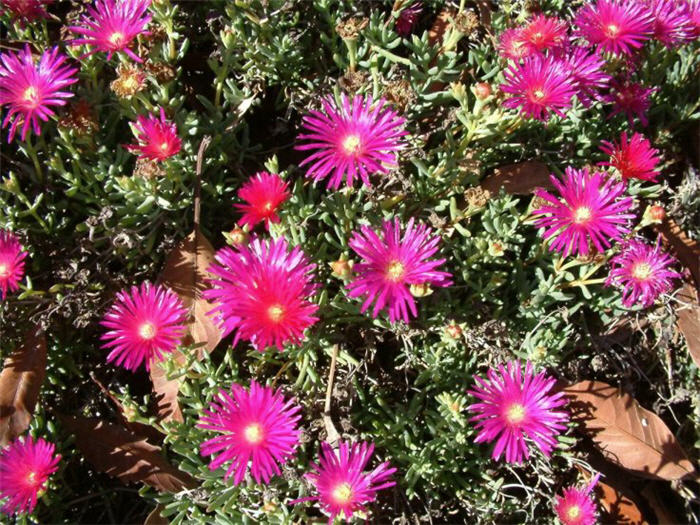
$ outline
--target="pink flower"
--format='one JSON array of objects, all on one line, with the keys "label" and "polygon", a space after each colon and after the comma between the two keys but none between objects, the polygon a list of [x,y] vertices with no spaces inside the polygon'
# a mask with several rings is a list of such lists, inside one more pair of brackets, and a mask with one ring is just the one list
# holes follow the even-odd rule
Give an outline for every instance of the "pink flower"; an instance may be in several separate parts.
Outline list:
[{"label": "pink flower", "polygon": [[397,166],[397,152],[405,147],[403,137],[408,134],[404,129],[405,119],[385,105],[384,99],[374,102],[371,97],[355,96],[351,103],[346,96],[342,95],[342,104],[339,109],[331,97],[322,100],[323,111],[313,111],[303,118],[302,124],[306,133],[300,134],[297,138],[306,142],[295,147],[300,150],[315,150],[315,152],[301,162],[300,166],[309,165],[306,175],[316,181],[330,177],[327,183],[327,188],[338,189],[342,180],[346,178],[347,185],[351,187],[356,177],[360,178],[365,185],[370,186],[369,175],[376,173],[385,173]]},{"label": "pink flower", "polygon": [[292,505],[304,501],[318,501],[323,511],[329,515],[329,525],[340,515],[346,520],[350,520],[354,513],[360,511],[367,514],[366,504],[374,501],[378,491],[396,485],[390,478],[397,470],[389,467],[389,462],[383,462],[370,472],[364,472],[374,451],[374,445],[363,442],[350,445],[346,442],[340,441],[338,450],[334,451],[327,442],[321,443],[321,455],[318,463],[311,463],[312,471],[303,476],[314,484],[318,495],[291,501]]},{"label": "pink flower", "polygon": [[525,26],[520,29],[520,37],[531,50],[530,54],[538,53],[563,47],[567,44],[567,26],[565,22],[556,17],[549,17],[539,14],[534,16]]},{"label": "pink flower", "polygon": [[25,272],[24,266],[25,264],[24,260],[27,256],[27,252],[23,250],[18,238],[13,233],[6,230],[0,229],[0,301],[6,298],[8,290],[16,292],[19,288],[19,283],[24,276]]},{"label": "pink flower", "polygon": [[685,4],[687,9],[691,32],[690,36],[694,38],[700,37],[700,0],[685,0]]},{"label": "pink flower", "polygon": [[637,0],[598,0],[594,3],[588,3],[579,10],[575,22],[579,29],[579,33],[592,44],[597,44],[604,50],[617,55],[623,54],[630,55],[652,36],[652,16],[648,7],[644,2]]},{"label": "pink flower", "polygon": [[264,221],[267,230],[271,222],[277,224],[280,220],[276,212],[281,204],[289,198],[288,183],[283,181],[279,175],[266,172],[259,172],[248,180],[238,191],[238,197],[247,203],[234,206],[245,213],[238,222],[241,225],[247,225],[252,228],[259,222]]},{"label": "pink flower", "polygon": [[142,59],[132,52],[129,47],[132,41],[140,34],[149,34],[145,29],[153,17],[147,12],[152,0],[95,0],[94,5],[87,8],[87,14],[81,18],[81,25],[71,26],[68,29],[80,37],[71,40],[70,44],[75,46],[85,44],[94,47],[84,57],[99,52],[107,52],[107,60],[111,59],[113,53],[122,51],[134,60],[140,63]]},{"label": "pink flower", "polygon": [[522,28],[512,28],[506,30],[500,35],[498,48],[502,57],[518,61],[519,60],[534,54],[534,52],[531,46],[527,45],[524,37],[522,33]]},{"label": "pink flower", "polygon": [[152,114],[145,116],[138,116],[136,123],[132,125],[137,144],[127,145],[128,150],[134,153],[138,153],[140,157],[145,159],[162,161],[177,154],[181,148],[181,141],[177,133],[177,128],[175,124],[166,119],[164,108],[160,107],[160,119]]},{"label": "pink flower", "polygon": [[397,33],[403,37],[409,36],[412,32],[423,10],[421,2],[415,2],[415,3],[401,10],[395,25]]},{"label": "pink flower", "polygon": [[676,0],[648,0],[649,6],[653,15],[653,37],[667,47],[671,47],[682,43],[689,40],[693,31],[693,23],[686,5]]},{"label": "pink flower", "polygon": [[48,18],[49,16],[46,9],[54,0],[0,0],[0,14],[4,14],[8,10],[13,18],[22,21],[32,21],[41,18]]},{"label": "pink flower", "polygon": [[498,370],[490,369],[487,374],[488,380],[475,376],[476,385],[468,392],[481,401],[467,408],[477,414],[469,420],[476,422],[476,427],[479,432],[475,440],[476,443],[497,441],[491,457],[497,461],[505,451],[505,460],[510,463],[520,463],[531,456],[527,441],[531,441],[548,458],[556,443],[556,437],[566,428],[563,424],[568,420],[568,414],[555,410],[566,404],[563,393],[549,394],[556,381],[555,377],[548,377],[544,371],[535,375],[531,362],[527,362],[524,374],[520,362],[516,360],[508,362],[506,367],[500,364]]},{"label": "pink flower", "polygon": [[227,247],[217,251],[216,260],[207,270],[214,276],[211,289],[204,292],[205,297],[220,304],[211,313],[219,319],[226,334],[236,330],[234,345],[241,339],[249,341],[260,352],[273,345],[281,351],[285,343],[300,344],[304,337],[304,330],[319,320],[313,315],[319,307],[309,300],[317,288],[312,282],[314,266],[299,247],[294,247],[290,253],[285,238],[265,241],[254,237],[249,244],[238,246],[236,250]]},{"label": "pink flower", "polygon": [[589,253],[589,241],[600,253],[611,245],[610,241],[620,239],[623,234],[629,232],[628,220],[634,218],[634,214],[628,213],[633,204],[632,197],[622,197],[626,188],[625,182],[616,182],[599,171],[590,175],[587,168],[579,170],[567,166],[562,182],[552,175],[551,180],[559,194],[559,198],[542,189],[535,190],[535,195],[548,202],[533,212],[536,227],[545,229],[542,235],[545,239],[553,239],[549,249],[560,252],[564,256]]},{"label": "pink flower", "polygon": [[634,83],[627,80],[616,79],[611,84],[611,92],[602,98],[607,102],[613,103],[613,110],[609,116],[610,118],[619,113],[624,112],[627,116],[630,126],[633,126],[634,116],[638,117],[643,126],[648,126],[648,121],[646,114],[651,105],[650,96],[655,90],[654,88],[646,88],[640,84]]},{"label": "pink flower", "polygon": [[428,284],[443,287],[451,285],[449,273],[435,270],[444,263],[445,259],[429,259],[437,253],[441,239],[438,235],[433,235],[430,229],[422,224],[414,227],[414,218],[410,219],[402,236],[399,219],[395,217],[394,221],[384,221],[380,238],[369,226],[361,226],[360,232],[354,232],[348,245],[364,260],[353,267],[356,276],[352,282],[347,285],[350,297],[365,297],[361,311],[365,312],[374,301],[372,316],[376,318],[380,310],[387,306],[391,323],[401,318],[407,323],[410,316],[417,317],[417,308],[408,286],[415,284]]},{"label": "pink flower", "polygon": [[582,489],[571,487],[564,489],[563,495],[556,497],[556,504],[555,509],[558,517],[563,525],[595,525],[596,521],[596,510],[595,503],[589,495],[598,481],[600,474],[596,474],[586,488]]},{"label": "pink flower", "polygon": [[513,62],[505,72],[505,83],[501,85],[501,91],[514,95],[503,102],[504,107],[513,109],[519,108],[522,115],[544,121],[548,120],[551,111],[564,118],[563,111],[571,107],[573,97],[576,93],[576,87],[568,66],[566,62],[555,57],[537,54],[525,59],[522,63]]},{"label": "pink flower", "polygon": [[202,443],[200,449],[202,457],[218,454],[209,465],[210,470],[215,470],[225,463],[232,462],[225,473],[224,480],[234,475],[233,484],[237,485],[244,479],[250,462],[250,472],[255,482],[268,484],[273,474],[281,474],[279,466],[285,464],[294,451],[299,442],[300,432],[297,428],[301,408],[291,400],[286,400],[278,390],[259,385],[255,380],[251,380],[249,392],[239,384],[231,385],[231,395],[221,388],[210,404],[197,426],[201,428],[217,432],[219,435]]},{"label": "pink flower", "polygon": [[57,46],[43,52],[36,64],[28,45],[22,50],[0,54],[0,105],[10,107],[2,125],[3,129],[11,123],[8,136],[8,142],[12,141],[19,126],[23,125],[21,139],[25,140],[31,128],[37,136],[41,133],[39,121],[47,121],[54,113],[50,106],[62,106],[66,104],[66,100],[74,95],[62,89],[78,81],[75,75],[78,70],[65,65],[66,57],[59,53]]},{"label": "pink flower", "polygon": [[606,141],[602,141],[601,150],[610,156],[610,162],[604,162],[599,164],[614,167],[624,179],[636,178],[640,180],[656,182],[656,178],[660,173],[656,168],[660,160],[658,156],[659,151],[651,147],[650,143],[642,134],[634,133],[629,141],[626,132],[622,132],[619,143],[613,143]]},{"label": "pink flower", "polygon": [[48,478],[58,469],[58,463],[61,457],[60,455],[54,455],[55,446],[40,438],[34,441],[31,435],[14,441],[0,453],[0,498],[7,499],[1,510],[8,515],[33,512],[40,492],[45,491]]},{"label": "pink flower", "polygon": [[655,245],[649,245],[637,239],[630,240],[623,245],[621,252],[610,260],[611,270],[605,284],[609,286],[615,286],[622,289],[622,304],[629,309],[637,304],[644,308],[651,306],[659,296],[672,290],[672,279],[681,279],[681,275],[669,267],[678,261],[661,250],[659,237]]},{"label": "pink flower", "polygon": [[601,98],[600,91],[607,87],[612,77],[605,72],[605,67],[606,63],[603,57],[596,51],[591,52],[588,48],[577,46],[573,46],[565,56],[565,60],[569,68],[573,83],[578,88],[577,95],[584,107],[590,107],[593,101]]},{"label": "pink flower", "polygon": [[180,343],[185,331],[187,312],[176,294],[161,286],[155,286],[148,282],[143,282],[140,287],[132,286],[131,291],[123,290],[117,294],[116,300],[105,315],[100,324],[109,330],[101,336],[101,340],[106,341],[101,348],[112,349],[107,358],[107,362],[112,362],[134,372],[143,364],[148,371],[153,363],[161,362],[165,354],[172,352]]}]

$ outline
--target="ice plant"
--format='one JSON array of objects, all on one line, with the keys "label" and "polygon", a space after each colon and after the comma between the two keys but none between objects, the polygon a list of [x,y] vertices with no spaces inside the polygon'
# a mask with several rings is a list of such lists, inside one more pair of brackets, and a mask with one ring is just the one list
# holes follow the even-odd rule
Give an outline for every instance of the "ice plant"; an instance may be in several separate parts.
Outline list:
[{"label": "ice plant", "polygon": [[215,396],[197,426],[204,429],[213,431],[220,434],[200,444],[201,456],[215,456],[209,465],[210,470],[215,470],[226,463],[231,462],[226,471],[225,480],[233,475],[233,484],[237,485],[243,480],[250,466],[250,472],[256,483],[268,483],[274,474],[281,474],[279,466],[285,464],[294,451],[299,442],[300,432],[297,427],[301,408],[291,400],[285,399],[280,392],[261,385],[252,379],[249,390],[238,384],[232,384],[230,394],[222,389]]},{"label": "ice plant", "polygon": [[170,290],[161,286],[155,286],[148,282],[144,282],[138,287],[133,285],[130,290],[122,290],[117,295],[116,300],[106,313],[101,323],[108,331],[100,337],[105,342],[102,347],[111,350],[106,360],[132,371],[137,370],[143,363],[148,371],[153,364],[162,360],[165,354],[172,352],[179,344],[185,331],[186,311],[177,295]]},{"label": "ice plant", "polygon": [[499,50],[502,57],[509,59],[518,60],[524,58],[533,54],[533,50],[531,46],[526,45],[526,42],[522,34],[522,28],[512,28],[507,30],[506,30],[500,35],[499,42]]},{"label": "ice plant", "polygon": [[659,237],[655,245],[650,245],[638,239],[631,239],[623,245],[620,253],[611,259],[610,263],[611,269],[605,284],[609,286],[614,286],[622,290],[622,304],[629,308],[638,305],[644,308],[651,306],[659,296],[672,290],[673,286],[673,280],[682,278],[680,274],[671,269],[671,265],[675,264],[676,260],[661,249]]},{"label": "ice plant", "polygon": [[54,0],[0,0],[0,15],[9,11],[13,19],[21,21],[20,23],[33,21],[42,18],[48,18],[49,16],[46,9]]},{"label": "ice plant", "polygon": [[108,61],[115,52],[123,52],[139,63],[143,61],[129,47],[134,39],[141,34],[147,34],[146,27],[153,17],[147,12],[152,0],[95,0],[93,6],[88,7],[86,13],[81,19],[78,25],[71,26],[67,29],[78,36],[69,42],[74,46],[86,44],[92,48],[84,57],[99,52],[106,52]]},{"label": "ice plant", "polygon": [[409,36],[412,32],[423,10],[422,2],[416,2],[411,5],[401,10],[395,25],[397,33],[402,36],[405,37]]},{"label": "ice plant", "polygon": [[205,297],[220,305],[210,313],[221,323],[225,334],[236,331],[234,345],[241,339],[249,341],[261,352],[272,345],[281,351],[285,343],[299,344],[304,338],[304,330],[319,320],[314,315],[319,307],[309,300],[318,286],[312,282],[314,266],[298,246],[289,251],[286,239],[268,240],[254,238],[247,244],[239,245],[235,250],[227,247],[217,251],[216,260],[207,270],[213,275],[212,288],[204,292]]},{"label": "ice plant", "polygon": [[505,83],[501,85],[501,90],[513,96],[504,101],[503,106],[514,109],[519,108],[523,115],[543,121],[548,120],[551,112],[563,117],[564,111],[571,106],[572,98],[576,93],[576,87],[570,69],[565,61],[550,55],[537,54],[527,58],[522,62],[513,62],[505,72]]},{"label": "ice plant", "polygon": [[161,106],[159,117],[153,114],[146,116],[140,115],[137,119],[136,123],[132,124],[134,133],[137,143],[127,146],[128,150],[134,153],[138,153],[141,158],[152,160],[162,161],[177,154],[181,148],[181,140],[178,136],[176,124],[167,119],[163,108]]},{"label": "ice plant", "polygon": [[610,161],[601,163],[601,165],[614,167],[624,179],[632,178],[647,181],[655,182],[660,172],[656,169],[660,159],[658,155],[659,151],[651,147],[650,142],[641,134],[635,132],[629,140],[624,130],[621,134],[619,143],[615,142],[602,141],[600,149],[610,156]]},{"label": "ice plant", "polygon": [[653,37],[667,47],[672,47],[687,41],[690,37],[693,31],[692,22],[687,6],[677,0],[649,0],[649,4],[653,17]]},{"label": "ice plant", "polygon": [[546,239],[552,239],[549,250],[559,252],[565,257],[571,254],[587,255],[589,251],[589,241],[600,252],[611,246],[611,240],[616,240],[629,231],[628,221],[635,216],[629,212],[633,204],[632,197],[623,197],[626,187],[625,182],[617,182],[600,172],[589,173],[587,168],[577,170],[571,167],[567,167],[562,181],[551,175],[551,180],[558,193],[558,197],[542,189],[535,190],[535,195],[546,202],[533,212],[536,227],[544,229],[542,236]]},{"label": "ice plant", "polygon": [[313,150],[314,152],[300,163],[300,166],[308,165],[306,176],[316,181],[328,178],[327,188],[338,189],[344,177],[348,186],[352,186],[356,177],[360,178],[365,185],[371,186],[369,176],[374,173],[385,173],[397,166],[397,152],[405,147],[404,137],[408,134],[404,129],[405,119],[387,105],[384,99],[375,102],[372,98],[357,95],[351,101],[343,94],[339,108],[331,96],[323,100],[323,111],[313,111],[302,119],[303,133],[297,137],[304,142],[295,147],[300,150]]},{"label": "ice plant", "polygon": [[65,64],[67,58],[55,47],[45,50],[36,63],[33,57],[29,45],[22,50],[0,54],[0,106],[7,106],[9,110],[2,124],[3,129],[9,125],[8,142],[12,141],[18,128],[22,126],[21,139],[25,140],[31,128],[37,136],[41,133],[39,121],[46,122],[54,113],[51,106],[62,106],[66,104],[66,99],[74,95],[62,89],[78,81],[76,74],[78,70]]},{"label": "ice plant", "polygon": [[565,22],[556,17],[549,17],[539,14],[533,17],[520,31],[520,35],[526,46],[530,48],[531,53],[540,53],[549,50],[560,48],[566,45],[568,39],[567,34],[567,26]]},{"label": "ice plant", "polygon": [[378,491],[396,485],[391,476],[396,472],[396,468],[390,468],[389,462],[383,462],[370,472],[364,472],[374,452],[374,445],[363,442],[350,444],[341,440],[335,452],[329,443],[321,443],[321,453],[318,463],[311,463],[312,471],[304,475],[315,487],[318,495],[291,501],[295,503],[306,501],[318,501],[322,510],[329,515],[329,525],[333,523],[337,515],[349,521],[356,512],[367,512],[366,504],[373,502]]},{"label": "ice plant", "polygon": [[690,32],[689,37],[697,38],[700,37],[700,0],[685,0],[689,20],[690,28]]},{"label": "ice plant", "polygon": [[645,2],[640,0],[597,0],[596,2],[586,3],[579,11],[574,23],[579,27],[579,33],[592,44],[596,44],[605,51],[618,55],[630,55],[644,44],[651,37],[652,31],[652,14]]},{"label": "ice plant", "polygon": [[646,88],[640,84],[625,80],[616,79],[611,82],[611,92],[603,97],[604,100],[613,104],[613,109],[609,117],[610,118],[619,113],[624,112],[627,116],[630,126],[633,126],[635,116],[638,117],[643,126],[648,126],[648,121],[646,114],[651,105],[650,96],[655,90],[654,88]]},{"label": "ice plant", "polygon": [[267,229],[271,223],[278,223],[280,219],[277,212],[281,204],[288,199],[290,195],[287,182],[283,181],[279,175],[266,172],[259,172],[245,182],[238,192],[238,197],[246,204],[236,204],[235,207],[244,214],[238,222],[241,225],[247,225],[252,228],[259,222],[264,221]]},{"label": "ice plant", "polygon": [[588,486],[582,489],[571,487],[564,489],[563,494],[556,497],[556,502],[555,509],[558,517],[563,525],[595,525],[597,516],[595,504],[590,495],[601,474],[596,474],[592,479]]},{"label": "ice plant", "polygon": [[606,60],[596,51],[591,52],[588,48],[580,46],[572,46],[565,55],[565,60],[570,72],[573,82],[577,89],[576,95],[581,102],[585,107],[589,107],[596,100],[601,98],[600,91],[608,86],[611,76],[605,72]]},{"label": "ice plant", "polygon": [[6,499],[1,511],[8,515],[34,512],[40,492],[46,489],[46,484],[49,478],[58,468],[58,463],[61,456],[54,454],[55,446],[40,438],[35,441],[30,435],[14,441],[0,453],[0,499]]},{"label": "ice plant", "polygon": [[364,297],[364,302],[360,311],[365,312],[374,301],[372,316],[376,318],[379,312],[386,306],[391,323],[401,318],[408,323],[410,316],[418,316],[414,299],[410,292],[410,285],[423,284],[445,287],[451,284],[450,273],[436,270],[446,259],[430,259],[437,253],[441,239],[423,224],[416,225],[411,217],[402,235],[399,219],[384,221],[381,231],[381,237],[370,227],[362,225],[359,232],[354,232],[348,245],[362,258],[362,262],[354,265],[355,278],[347,286],[350,297]]},{"label": "ice plant", "polygon": [[529,442],[535,445],[545,456],[549,456],[556,443],[556,438],[565,428],[564,424],[568,419],[568,414],[558,409],[567,403],[562,392],[553,394],[549,392],[557,380],[547,375],[544,371],[535,374],[532,365],[528,360],[523,373],[521,364],[518,360],[508,362],[506,366],[499,365],[498,369],[489,369],[486,379],[475,376],[475,386],[468,392],[480,401],[471,405],[467,409],[477,414],[469,420],[475,422],[478,433],[475,443],[496,441],[492,456],[495,461],[505,454],[505,460],[510,463],[520,463],[530,456]]},{"label": "ice plant", "polygon": [[19,288],[19,283],[25,273],[24,267],[25,263],[24,260],[27,256],[27,252],[23,250],[19,240],[16,235],[6,230],[0,229],[0,301],[6,298],[8,291],[17,291]]}]

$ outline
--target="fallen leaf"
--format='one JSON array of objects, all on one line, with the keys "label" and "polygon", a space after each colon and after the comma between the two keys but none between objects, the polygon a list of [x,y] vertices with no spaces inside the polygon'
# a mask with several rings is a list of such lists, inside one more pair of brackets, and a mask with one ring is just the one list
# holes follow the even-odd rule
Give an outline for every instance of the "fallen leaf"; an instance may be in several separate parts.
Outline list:
[{"label": "fallen leaf", "polygon": [[691,273],[695,282],[696,288],[700,288],[700,242],[691,239],[683,232],[678,224],[670,218],[666,217],[661,224],[655,227],[669,245],[680,261]]},{"label": "fallen leaf", "polygon": [[658,488],[650,484],[645,487],[641,492],[656,516],[656,523],[660,525],[675,525],[681,523],[683,523],[682,518],[676,515],[673,508],[669,507],[670,502],[660,495]]},{"label": "fallen leaf", "polygon": [[695,364],[700,368],[700,309],[695,291],[693,286],[686,284],[681,291],[677,294],[676,298],[685,303],[679,304],[676,309],[678,328],[685,338],[687,347],[691,357]]},{"label": "fallen leaf", "polygon": [[481,188],[488,191],[492,194],[497,195],[502,187],[509,194],[530,195],[535,188],[540,187],[547,189],[552,188],[550,177],[550,170],[547,165],[539,161],[533,160],[514,164],[506,165],[496,168],[493,173],[485,178],[481,183]]},{"label": "fallen leaf", "polygon": [[68,430],[75,435],[77,447],[96,470],[119,479],[125,483],[142,482],[162,492],[176,492],[197,486],[196,481],[188,474],[171,465],[160,453],[160,448],[151,444],[144,438],[120,426],[95,418],[87,418],[79,416],[60,416],[61,421]]},{"label": "fallen leaf", "polygon": [[644,518],[639,508],[633,501],[611,486],[603,481],[599,481],[594,488],[594,492],[600,504],[604,508],[600,521],[602,523],[634,525],[643,525],[648,523]]},{"label": "fallen leaf", "polygon": [[17,437],[28,428],[46,373],[47,350],[45,335],[39,327],[35,327],[25,335],[23,343],[15,352],[6,359],[0,378],[0,447],[4,447]]},{"label": "fallen leaf", "polygon": [[590,435],[597,446],[609,460],[641,476],[659,479],[674,480],[682,478],[694,472],[694,467],[688,459],[673,434],[657,415],[641,407],[634,398],[605,383],[594,381],[583,381],[567,387],[564,391],[569,399],[569,408],[575,421],[582,423],[586,432]]},{"label": "fallen leaf", "polygon": [[166,508],[163,504],[159,504],[149,513],[145,520],[143,525],[169,525],[169,520],[161,516],[161,512]]},{"label": "fallen leaf", "polygon": [[[155,396],[156,410],[159,419],[166,422],[171,421],[183,422],[184,420],[178,400],[178,396],[180,383],[178,379],[168,379],[167,374],[163,366],[158,363],[154,363],[150,369],[150,375],[152,382]],[[179,364],[184,364],[185,360],[184,355],[176,349],[174,358]]]}]

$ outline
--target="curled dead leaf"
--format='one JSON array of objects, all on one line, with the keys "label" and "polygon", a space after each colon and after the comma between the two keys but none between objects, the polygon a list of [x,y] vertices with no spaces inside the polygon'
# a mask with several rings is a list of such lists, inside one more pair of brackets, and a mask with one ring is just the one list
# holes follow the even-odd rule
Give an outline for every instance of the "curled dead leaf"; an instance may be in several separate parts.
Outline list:
[{"label": "curled dead leaf", "polygon": [[680,302],[676,307],[677,320],[679,330],[684,336],[689,353],[694,363],[700,368],[700,308],[695,290],[693,286],[686,284],[676,297]]},{"label": "curled dead leaf", "polygon": [[75,435],[77,447],[96,470],[119,479],[125,483],[142,482],[162,492],[177,492],[195,487],[197,483],[190,475],[174,467],[162,456],[160,448],[151,444],[144,438],[120,426],[95,418],[87,418],[79,416],[60,416],[61,421],[66,428]]},{"label": "curled dead leaf", "polygon": [[[155,395],[156,411],[159,419],[166,422],[171,421],[183,422],[184,420],[178,400],[178,396],[180,383],[178,379],[168,379],[167,374],[163,366],[158,363],[153,363],[150,369],[150,375],[153,386],[153,390]],[[184,364],[186,360],[183,354],[177,349],[173,358],[180,364]]]},{"label": "curled dead leaf", "polygon": [[666,242],[682,264],[688,269],[693,277],[696,288],[700,288],[700,243],[688,237],[677,223],[670,218],[666,217],[656,228]]},{"label": "curled dead leaf", "polygon": [[17,437],[28,428],[46,373],[47,349],[45,335],[39,327],[35,326],[25,336],[22,345],[17,349],[6,360],[0,378],[0,447],[4,447]]},{"label": "curled dead leaf", "polygon": [[481,188],[488,191],[493,195],[497,195],[502,187],[507,194],[527,195],[531,194],[535,188],[540,187],[547,189],[552,188],[550,177],[550,171],[546,164],[536,160],[532,160],[519,163],[501,166],[495,169],[493,173],[485,178],[481,183]]},{"label": "curled dead leaf", "polygon": [[673,434],[657,415],[641,407],[634,398],[605,383],[594,381],[583,381],[565,388],[564,391],[569,399],[569,407],[573,420],[580,422],[584,429],[607,459],[641,476],[659,479],[674,480],[683,478],[695,472],[693,467]]}]

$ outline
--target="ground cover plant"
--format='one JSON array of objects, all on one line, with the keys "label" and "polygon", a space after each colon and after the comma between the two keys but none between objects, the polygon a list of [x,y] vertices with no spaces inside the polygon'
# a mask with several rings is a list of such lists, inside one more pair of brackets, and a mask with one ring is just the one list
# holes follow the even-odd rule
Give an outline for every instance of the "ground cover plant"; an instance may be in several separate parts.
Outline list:
[{"label": "ground cover plant", "polygon": [[698,150],[700,1],[694,0],[463,0],[459,1],[243,0],[184,2],[169,0],[0,0],[3,27],[0,66],[1,125],[0,218],[0,498],[3,521],[23,523],[482,523],[697,523],[700,518],[698,463],[700,455],[700,282]]}]

